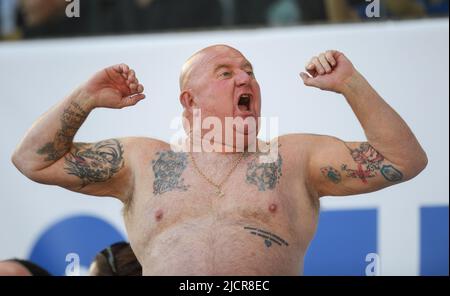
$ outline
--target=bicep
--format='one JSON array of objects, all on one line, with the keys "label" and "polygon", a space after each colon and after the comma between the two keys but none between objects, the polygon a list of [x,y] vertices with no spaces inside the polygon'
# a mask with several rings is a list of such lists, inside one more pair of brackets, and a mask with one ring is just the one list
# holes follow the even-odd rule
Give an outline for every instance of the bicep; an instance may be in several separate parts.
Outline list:
[{"label": "bicep", "polygon": [[127,157],[129,148],[129,144],[127,139],[111,139],[93,143],[74,143],[69,152],[52,165],[38,172],[34,181],[52,185],[57,185],[73,191],[96,196],[112,196],[124,200],[132,183],[130,169],[129,161]]},{"label": "bicep", "polygon": [[404,181],[404,177],[401,168],[386,159],[380,152],[367,142],[345,142],[336,138],[324,136],[317,136],[310,142],[310,152],[308,169],[311,183],[317,192],[319,196],[340,196],[360,194],[376,191],[395,184]]}]

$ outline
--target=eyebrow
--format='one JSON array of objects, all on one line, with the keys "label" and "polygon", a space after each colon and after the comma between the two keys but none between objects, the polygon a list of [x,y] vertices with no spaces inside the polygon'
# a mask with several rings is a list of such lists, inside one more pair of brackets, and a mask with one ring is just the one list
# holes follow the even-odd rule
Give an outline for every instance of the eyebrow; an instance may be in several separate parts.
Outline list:
[{"label": "eyebrow", "polygon": [[242,68],[249,67],[252,69],[253,69],[253,65],[248,61],[246,61],[242,63],[241,66]]},{"label": "eyebrow", "polygon": [[[221,64],[217,65],[214,69],[214,73],[215,73],[219,70],[223,68],[229,68],[233,67],[229,64]],[[253,68],[252,64],[248,61],[243,61],[245,62],[241,63],[241,68],[250,67],[252,70]]]},{"label": "eyebrow", "polygon": [[228,64],[219,64],[221,65],[217,65],[214,70],[214,74],[215,73],[221,69],[224,68],[228,68],[232,67]]}]

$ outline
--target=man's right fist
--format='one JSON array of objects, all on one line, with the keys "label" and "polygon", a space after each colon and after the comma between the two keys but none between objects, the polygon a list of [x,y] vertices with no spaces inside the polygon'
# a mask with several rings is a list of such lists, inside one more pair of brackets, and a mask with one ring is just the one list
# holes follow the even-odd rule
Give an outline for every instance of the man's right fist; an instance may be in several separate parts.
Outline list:
[{"label": "man's right fist", "polygon": [[131,69],[125,64],[120,64],[109,67],[98,72],[82,86],[83,92],[92,102],[93,107],[101,107],[118,109],[134,105],[141,100],[145,98],[143,85],[141,85],[135,75],[135,71]]}]

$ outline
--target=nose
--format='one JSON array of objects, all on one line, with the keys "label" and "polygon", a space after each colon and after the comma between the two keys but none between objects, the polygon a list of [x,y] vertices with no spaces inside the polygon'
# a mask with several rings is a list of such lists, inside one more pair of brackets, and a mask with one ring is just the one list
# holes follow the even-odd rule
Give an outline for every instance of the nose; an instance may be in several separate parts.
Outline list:
[{"label": "nose", "polygon": [[245,71],[240,70],[238,74],[235,76],[236,80],[237,87],[238,86],[245,86],[249,84],[251,79],[251,76]]}]

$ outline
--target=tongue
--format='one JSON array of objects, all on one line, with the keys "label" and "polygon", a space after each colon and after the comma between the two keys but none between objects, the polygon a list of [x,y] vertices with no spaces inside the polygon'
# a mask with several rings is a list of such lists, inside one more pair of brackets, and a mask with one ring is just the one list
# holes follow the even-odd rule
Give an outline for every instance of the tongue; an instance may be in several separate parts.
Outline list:
[{"label": "tongue", "polygon": [[238,105],[239,110],[242,111],[249,111],[249,107],[248,109],[247,105]]}]

